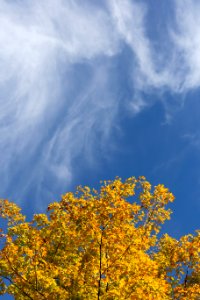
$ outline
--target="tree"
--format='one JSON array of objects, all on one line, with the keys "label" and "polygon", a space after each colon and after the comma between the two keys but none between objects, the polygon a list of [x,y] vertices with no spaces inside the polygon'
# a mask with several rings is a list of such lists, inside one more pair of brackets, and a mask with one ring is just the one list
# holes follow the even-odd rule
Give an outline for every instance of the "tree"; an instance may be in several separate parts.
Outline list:
[{"label": "tree", "polygon": [[10,293],[16,299],[46,299],[50,300],[61,299],[96,299],[101,300],[108,299],[155,299],[159,300],[176,299],[200,299],[200,234],[198,230],[195,235],[184,236],[179,240],[173,239],[166,234],[159,238],[158,234],[164,221],[170,218],[171,211],[167,207],[168,203],[174,201],[174,196],[162,185],[158,185],[153,189],[143,176],[138,179],[132,177],[123,182],[118,177],[113,181],[104,182],[99,192],[88,187],[78,187],[76,192],[63,195],[61,201],[50,204],[46,214],[35,214],[31,222],[26,222],[17,205],[6,200],[0,200],[0,216],[8,221],[7,232],[1,231],[2,246],[0,252],[0,294]]}]

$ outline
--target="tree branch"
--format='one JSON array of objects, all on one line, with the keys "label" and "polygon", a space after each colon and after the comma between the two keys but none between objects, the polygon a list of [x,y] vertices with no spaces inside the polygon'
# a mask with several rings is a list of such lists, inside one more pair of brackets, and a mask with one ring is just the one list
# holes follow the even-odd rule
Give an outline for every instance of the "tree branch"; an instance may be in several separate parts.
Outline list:
[{"label": "tree branch", "polygon": [[103,231],[101,234],[101,238],[99,246],[99,274],[98,289],[98,295],[97,293],[98,297],[98,300],[100,299],[100,292],[101,286],[102,270],[102,245],[103,235]]}]

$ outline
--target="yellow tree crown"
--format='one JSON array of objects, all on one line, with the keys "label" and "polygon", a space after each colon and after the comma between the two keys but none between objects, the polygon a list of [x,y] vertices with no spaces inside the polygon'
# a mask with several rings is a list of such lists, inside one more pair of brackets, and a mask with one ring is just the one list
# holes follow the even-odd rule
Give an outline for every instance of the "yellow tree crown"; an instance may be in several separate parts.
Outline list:
[{"label": "yellow tree crown", "polygon": [[2,247],[0,251],[0,294],[10,293],[17,299],[75,299],[111,299],[155,299],[159,300],[172,299],[200,299],[200,274],[199,270],[200,234],[184,236],[179,241],[165,235],[158,239],[158,234],[163,223],[170,218],[171,211],[166,206],[175,199],[172,193],[160,183],[152,189],[151,184],[143,177],[138,178],[132,177],[123,182],[119,177],[112,181],[103,182],[100,191],[92,190],[88,187],[78,187],[76,192],[63,195],[61,201],[50,204],[46,214],[36,214],[31,222],[26,222],[17,205],[6,200],[0,200],[0,216],[8,221],[8,229],[6,233],[1,232]]}]

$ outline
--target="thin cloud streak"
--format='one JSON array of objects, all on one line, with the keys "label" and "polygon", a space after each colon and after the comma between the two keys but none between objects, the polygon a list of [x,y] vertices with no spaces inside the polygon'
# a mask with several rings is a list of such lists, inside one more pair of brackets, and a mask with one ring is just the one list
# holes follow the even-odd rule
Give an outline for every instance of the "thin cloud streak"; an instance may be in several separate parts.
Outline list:
[{"label": "thin cloud streak", "polygon": [[123,1],[117,0],[111,0],[110,5],[112,16],[119,34],[126,44],[127,43],[134,53],[136,59],[137,65],[133,66],[134,70],[134,84],[138,89],[142,89],[147,85],[155,87],[159,87],[165,84],[167,80],[166,76],[167,70],[162,71],[162,73],[156,73],[155,68],[156,62],[151,43],[146,34],[145,21],[146,12],[147,8],[143,3],[135,3],[131,1],[127,0]]},{"label": "thin cloud streak", "polygon": [[183,92],[187,91],[191,89],[195,89],[200,87],[200,55],[199,57],[200,49],[200,22],[199,17],[200,5],[198,1],[193,1],[182,0],[184,1],[176,0],[176,30],[171,31],[177,54],[176,60],[180,64],[175,66],[178,70],[177,74],[180,82],[180,91]]}]

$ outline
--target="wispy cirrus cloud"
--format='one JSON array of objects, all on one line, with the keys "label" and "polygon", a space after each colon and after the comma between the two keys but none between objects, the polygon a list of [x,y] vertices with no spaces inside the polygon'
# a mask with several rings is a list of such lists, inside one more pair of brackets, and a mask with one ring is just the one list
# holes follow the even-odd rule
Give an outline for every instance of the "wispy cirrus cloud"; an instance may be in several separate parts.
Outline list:
[{"label": "wispy cirrus cloud", "polygon": [[136,63],[133,67],[135,77],[134,80],[134,84],[137,88],[141,89],[145,86],[150,85],[154,87],[159,87],[165,84],[168,80],[167,76],[168,70],[161,70],[161,72],[156,72],[157,65],[156,54],[154,53],[154,49],[146,33],[146,26],[145,22],[147,10],[147,6],[145,4],[127,0],[123,1],[117,0],[118,1],[111,0],[110,3],[111,12],[115,26],[121,38],[132,50],[134,54]]},{"label": "wispy cirrus cloud", "polygon": [[[158,30],[160,45],[155,46],[154,42],[148,37],[147,22],[148,6],[145,2],[141,2],[125,0],[124,2],[111,0],[109,5],[115,28],[116,28],[122,41],[128,45],[133,53],[133,58],[130,63],[132,63],[132,80],[134,88],[133,100],[130,105],[136,113],[143,109],[148,103],[145,99],[141,97],[141,92],[152,93],[161,93],[162,99],[162,92],[167,91],[173,94],[182,95],[193,89],[199,88],[200,84],[200,61],[199,57],[200,43],[199,19],[198,14],[200,6],[196,1],[183,1],[177,0],[174,4],[173,10],[174,14],[171,19],[171,23],[166,24],[165,29],[159,28]],[[167,115],[171,110],[168,103],[164,103]],[[166,17],[166,22],[169,20]]]},{"label": "wispy cirrus cloud", "polygon": [[184,1],[176,0],[176,27],[171,31],[172,35],[172,39],[174,43],[174,48],[177,54],[176,61],[180,64],[174,64],[177,69],[176,75],[178,76],[180,91],[186,91],[190,89],[199,88],[200,86],[200,55],[199,57],[200,49],[200,22],[199,17],[200,5],[198,1],[192,1],[182,0]]},{"label": "wispy cirrus cloud", "polygon": [[[134,83],[140,88],[144,88],[149,85],[155,88],[165,86],[174,91],[179,92],[192,88],[199,87],[200,60],[199,55],[200,46],[199,13],[200,6],[197,1],[177,0],[174,5],[174,13],[175,19],[171,23],[167,25],[167,32],[159,32],[164,36],[160,39],[162,44],[168,38],[168,46],[165,51],[160,45],[160,52],[156,51],[154,45],[147,35],[147,27],[146,18],[148,7],[144,2],[131,1],[127,0],[122,2],[112,0],[110,5],[112,14],[116,27],[124,42],[128,44],[133,51],[136,58],[136,75],[140,77],[134,79]],[[164,63],[167,55],[168,63]]]},{"label": "wispy cirrus cloud", "polygon": [[[46,171],[54,172],[56,176],[69,179],[71,171],[70,167],[72,157],[81,151],[91,130],[99,117],[105,115],[105,108],[111,105],[106,99],[106,92],[99,92],[106,87],[107,66],[101,67],[92,61],[97,57],[113,55],[118,47],[118,42],[110,24],[108,16],[103,10],[87,4],[81,6],[73,1],[50,1],[43,2],[24,1],[12,2],[2,1],[0,11],[0,24],[1,28],[0,39],[1,46],[0,51],[0,60],[1,74],[0,78],[1,92],[1,109],[0,116],[1,128],[0,132],[1,140],[0,144],[1,150],[1,176],[4,180],[3,187],[9,187],[13,174],[19,172],[19,169],[25,167],[30,161],[35,160],[35,164],[24,187],[33,180],[42,181]],[[76,64],[80,64],[79,68],[88,73],[87,79],[75,77],[81,77],[76,71]],[[79,92],[80,80],[84,81]],[[109,127],[104,117],[104,123]],[[7,178],[2,174],[9,174]]]},{"label": "wispy cirrus cloud", "polygon": [[[0,7],[0,67],[1,71],[0,78],[0,135],[1,165],[0,176],[2,180],[2,192],[6,194],[14,181],[17,186],[13,193],[20,190],[18,197],[22,197],[31,186],[36,186],[40,197],[46,181],[47,189],[53,193],[57,186],[71,180],[73,165],[77,156],[81,155],[87,159],[93,157],[96,147],[104,147],[112,129],[116,122],[116,117],[122,104],[119,96],[120,80],[116,78],[116,63],[125,47],[129,47],[133,53],[130,57],[132,86],[132,92],[130,103],[134,112],[138,113],[150,103],[141,95],[141,91],[160,90],[167,89],[172,92],[180,93],[199,86],[199,73],[200,67],[198,55],[199,41],[198,18],[196,12],[196,2],[183,1],[187,7],[187,12],[179,0],[175,8],[176,22],[176,27],[168,26],[169,32],[169,63],[164,65],[165,54],[160,48],[159,59],[154,46],[148,36],[146,18],[149,7],[144,3],[128,0],[120,1],[108,0],[103,6],[87,1],[83,3],[79,1],[48,0],[37,2],[29,0],[10,1],[2,0]],[[19,179],[19,175],[23,171],[27,180]],[[47,179],[51,177],[50,184]]]}]

